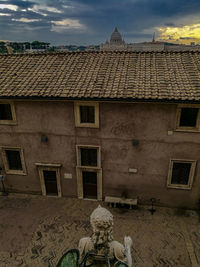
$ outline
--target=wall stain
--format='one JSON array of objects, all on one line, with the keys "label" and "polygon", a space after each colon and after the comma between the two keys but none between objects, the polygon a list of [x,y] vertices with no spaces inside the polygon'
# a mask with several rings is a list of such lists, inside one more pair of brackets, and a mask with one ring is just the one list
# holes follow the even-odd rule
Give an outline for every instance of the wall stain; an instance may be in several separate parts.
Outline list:
[{"label": "wall stain", "polygon": [[134,123],[129,123],[123,122],[121,123],[122,122],[118,123],[113,127],[112,126],[111,133],[113,133],[115,135],[119,135],[123,134],[127,135],[131,135],[133,134],[135,130],[135,126]]}]

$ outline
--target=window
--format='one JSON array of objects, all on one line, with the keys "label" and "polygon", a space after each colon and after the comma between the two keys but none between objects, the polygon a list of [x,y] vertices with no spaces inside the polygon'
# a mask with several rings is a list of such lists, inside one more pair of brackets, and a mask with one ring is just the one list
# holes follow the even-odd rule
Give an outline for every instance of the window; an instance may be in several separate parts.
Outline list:
[{"label": "window", "polygon": [[80,116],[80,123],[95,123],[95,107],[93,106],[81,106],[80,104],[80,110],[79,108]]},{"label": "window", "polygon": [[177,111],[177,123],[176,127],[178,130],[189,131],[199,131],[200,129],[199,130],[200,123],[199,125],[200,117],[199,106],[195,105],[179,105]]},{"label": "window", "polygon": [[85,167],[98,168],[100,167],[100,147],[96,146],[84,145],[78,145],[77,148],[77,166],[81,167]]},{"label": "window", "polygon": [[75,126],[78,127],[87,127],[98,128],[99,126],[99,105],[98,103],[90,102],[75,102],[74,106],[75,122]]},{"label": "window", "polygon": [[9,104],[0,104],[0,120],[12,120],[12,118],[11,105]]},{"label": "window", "polygon": [[8,163],[9,169],[12,170],[22,170],[22,166],[21,162],[20,151],[5,150],[6,155]]},{"label": "window", "polygon": [[26,169],[24,159],[23,150],[20,148],[2,148],[2,156],[5,168],[6,173],[9,174],[13,174],[26,175]]},{"label": "window", "polygon": [[170,163],[168,178],[168,187],[174,188],[187,189],[191,189],[192,185],[193,178],[196,164],[196,161],[190,160],[171,160]]},{"label": "window", "polygon": [[81,156],[81,166],[97,166],[97,149],[95,148],[80,148]]},{"label": "window", "polygon": [[16,118],[15,113],[14,104],[10,102],[0,102],[0,124],[16,124]]},{"label": "window", "polygon": [[78,197],[82,199],[83,198],[95,199],[102,200],[102,174],[100,154],[100,147],[98,146],[86,145],[78,145],[76,146],[77,156],[77,185]]}]

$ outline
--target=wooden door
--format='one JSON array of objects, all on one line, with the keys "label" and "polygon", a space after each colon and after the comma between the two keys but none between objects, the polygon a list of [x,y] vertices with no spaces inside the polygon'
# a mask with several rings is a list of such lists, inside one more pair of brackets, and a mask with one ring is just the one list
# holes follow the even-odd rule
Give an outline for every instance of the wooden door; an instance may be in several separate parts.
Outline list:
[{"label": "wooden door", "polygon": [[97,172],[93,171],[82,171],[83,185],[83,196],[84,198],[88,198],[97,199]]},{"label": "wooden door", "polygon": [[43,174],[44,180],[46,191],[46,195],[58,195],[57,182],[57,174],[55,169],[55,171],[53,170],[43,170]]}]

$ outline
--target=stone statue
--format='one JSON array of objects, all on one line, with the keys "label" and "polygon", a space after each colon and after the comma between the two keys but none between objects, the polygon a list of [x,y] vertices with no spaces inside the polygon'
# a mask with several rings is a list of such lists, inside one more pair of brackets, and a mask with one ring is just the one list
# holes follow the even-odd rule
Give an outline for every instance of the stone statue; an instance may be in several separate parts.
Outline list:
[{"label": "stone statue", "polygon": [[[112,267],[117,261],[127,263],[128,267],[132,267],[132,261],[131,252],[132,240],[129,236],[125,236],[124,241],[124,245],[118,242],[113,240],[113,216],[108,210],[104,208],[99,205],[92,213],[90,217],[90,221],[93,231],[92,237],[88,237],[82,238],[79,242],[79,246],[80,258],[81,262],[85,256],[89,252],[91,252],[95,255],[90,259],[89,257],[87,261],[93,265],[95,261],[95,266],[101,267],[108,266],[108,264],[105,264],[105,257],[108,259]],[[125,266],[127,265],[122,265]]]}]

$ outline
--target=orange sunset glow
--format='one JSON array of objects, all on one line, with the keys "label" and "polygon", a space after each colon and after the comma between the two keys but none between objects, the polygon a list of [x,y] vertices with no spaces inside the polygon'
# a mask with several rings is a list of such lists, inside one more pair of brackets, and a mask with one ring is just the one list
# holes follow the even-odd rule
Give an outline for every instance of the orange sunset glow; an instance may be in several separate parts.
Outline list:
[{"label": "orange sunset glow", "polygon": [[157,28],[158,32],[160,32],[159,40],[177,43],[188,44],[192,43],[190,42],[200,43],[200,22],[199,24],[195,24],[187,25],[179,27],[168,27],[170,26],[165,27],[161,27]]}]

